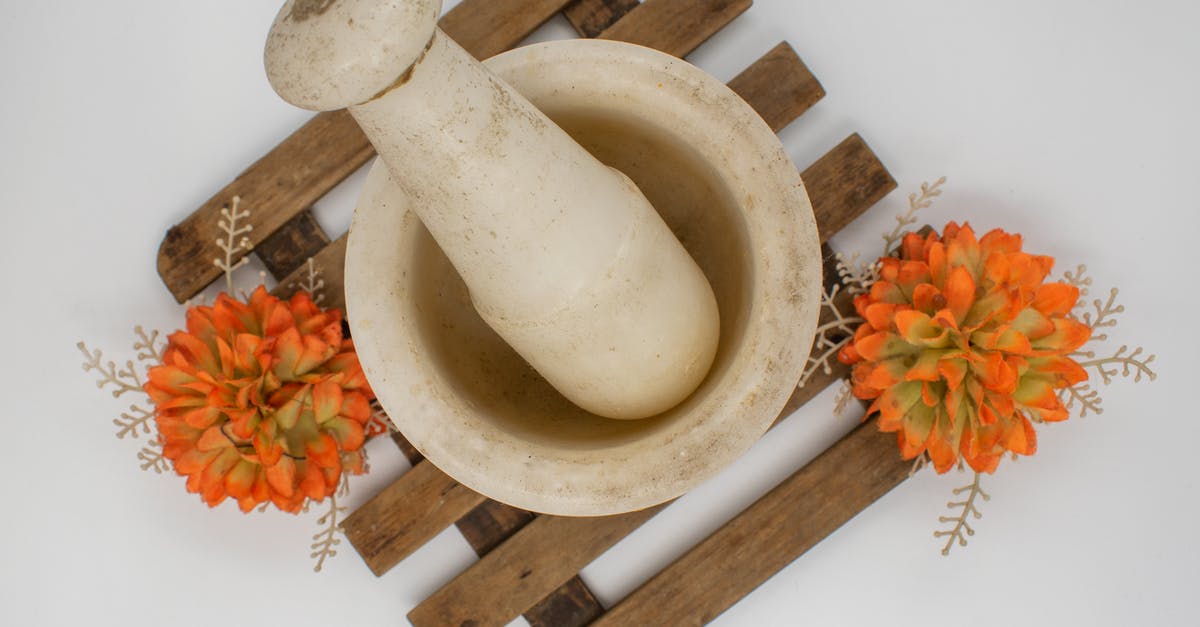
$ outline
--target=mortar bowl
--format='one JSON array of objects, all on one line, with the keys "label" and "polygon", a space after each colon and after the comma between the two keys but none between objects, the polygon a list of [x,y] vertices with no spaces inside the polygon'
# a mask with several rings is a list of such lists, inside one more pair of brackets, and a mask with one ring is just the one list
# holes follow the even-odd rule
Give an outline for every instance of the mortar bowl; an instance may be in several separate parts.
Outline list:
[{"label": "mortar bowl", "polygon": [[714,364],[700,387],[678,407],[644,420],[611,420],[588,413],[563,398],[477,315],[464,282],[410,208],[412,203],[380,162],[373,166],[357,209],[348,242],[345,281],[348,313],[361,363],[382,405],[406,438],[432,463],[464,485],[488,497],[527,510],[558,515],[602,516],[638,510],[672,500],[720,471],[752,446],[773,423],[797,384],[811,347],[817,320],[822,276],[818,235],[810,203],[798,173],[772,131],[746,103],[723,84],[690,64],[651,49],[616,42],[575,40],[531,45],[495,57],[486,64],[604,163],[632,178],[706,274],[718,301],[722,332]]}]

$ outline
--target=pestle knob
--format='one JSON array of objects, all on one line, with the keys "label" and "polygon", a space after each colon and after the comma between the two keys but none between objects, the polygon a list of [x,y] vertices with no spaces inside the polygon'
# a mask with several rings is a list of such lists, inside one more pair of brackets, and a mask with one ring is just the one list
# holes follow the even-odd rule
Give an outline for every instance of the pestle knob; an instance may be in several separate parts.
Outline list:
[{"label": "pestle knob", "polygon": [[441,7],[441,0],[398,0],[384,1],[340,0],[294,0],[286,3],[277,17],[266,44],[265,63],[270,84],[283,99],[301,108],[318,111],[334,110],[365,102],[381,94],[400,79],[421,57],[432,39]]},{"label": "pestle knob", "polygon": [[531,104],[435,27],[441,0],[289,0],[280,11],[268,39],[265,59],[269,80],[282,97],[299,106],[318,110],[347,107],[373,144],[416,213],[462,277],[478,314],[514,349],[568,399],[594,414],[621,419],[646,418],[676,406],[696,389],[708,372],[716,352],[720,324],[716,302],[706,277],[637,187],[624,175],[602,164]]}]

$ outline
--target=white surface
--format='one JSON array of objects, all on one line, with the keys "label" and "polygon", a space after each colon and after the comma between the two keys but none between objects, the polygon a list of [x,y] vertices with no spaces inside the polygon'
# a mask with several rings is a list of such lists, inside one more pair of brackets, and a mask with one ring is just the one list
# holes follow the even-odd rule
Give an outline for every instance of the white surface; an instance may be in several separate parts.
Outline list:
[{"label": "white surface", "polygon": [[[909,189],[945,173],[948,191],[924,219],[938,225],[953,216],[1024,232],[1029,248],[1059,256],[1060,268],[1087,260],[1101,289],[1119,284],[1128,309],[1113,339],[1144,344],[1158,355],[1159,381],[1137,386],[1122,381],[1106,390],[1106,414],[1042,429],[1039,455],[1001,468],[970,546],[943,559],[931,534],[958,476],[923,475],[895,490],[720,618],[724,625],[852,624],[1181,624],[1193,622],[1199,554],[1194,453],[1200,427],[1187,396],[1196,378],[1195,289],[1188,258],[1195,247],[1200,96],[1198,6],[1189,2],[832,2],[763,0],[691,59],[725,80],[783,38],[792,42],[830,94],[782,137],[801,167],[853,131],[861,131],[902,187],[835,241],[842,250],[874,250]],[[133,322],[174,329],[182,317],[153,270],[162,233],[309,117],[274,97],[263,76],[261,47],[278,4],[273,0],[192,2],[61,2],[0,3],[0,70],[6,95],[0,120],[0,196],[7,340],[1,380],[6,441],[0,467],[9,487],[0,524],[0,624],[13,625],[110,624],[132,625],[396,625],[407,610],[474,558],[452,529],[380,580],[373,577],[348,548],[315,576],[306,550],[316,517],[237,513],[231,505],[209,513],[178,479],[144,474],[136,468],[134,443],[114,439],[110,421],[123,406],[92,388],[73,344],[80,338],[123,357]],[[584,578],[605,601],[618,598],[849,428],[854,418],[832,419],[826,394],[780,427],[735,467],[655,519],[589,568]],[[371,493],[405,466],[383,441],[372,447],[374,472],[354,485],[357,500]],[[359,176],[321,203],[321,218],[332,233],[346,227]],[[567,36],[559,21],[540,36]]]}]

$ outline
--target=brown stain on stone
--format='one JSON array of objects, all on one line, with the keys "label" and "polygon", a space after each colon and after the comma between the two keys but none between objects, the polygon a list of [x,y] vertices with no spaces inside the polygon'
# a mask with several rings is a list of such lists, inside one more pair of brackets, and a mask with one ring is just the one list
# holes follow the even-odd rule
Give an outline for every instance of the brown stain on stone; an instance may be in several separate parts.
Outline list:
[{"label": "brown stain on stone", "polygon": [[367,104],[376,101],[385,96],[392,91],[408,83],[412,78],[418,67],[423,61],[433,47],[436,36],[429,41],[411,66],[400,75],[395,81],[373,96],[369,100],[361,104]]},{"label": "brown stain on stone", "polygon": [[302,22],[312,17],[324,14],[338,0],[295,0],[288,17],[295,22]]}]

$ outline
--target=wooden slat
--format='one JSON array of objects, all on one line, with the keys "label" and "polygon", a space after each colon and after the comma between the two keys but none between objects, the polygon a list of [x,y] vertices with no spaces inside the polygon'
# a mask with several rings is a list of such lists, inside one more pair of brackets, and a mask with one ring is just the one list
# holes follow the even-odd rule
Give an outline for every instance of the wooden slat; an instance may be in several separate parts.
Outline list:
[{"label": "wooden slat", "polygon": [[[825,91],[793,49],[787,42],[782,42],[761,58],[751,67],[730,81],[729,87],[746,99],[756,98],[758,102],[755,107],[776,133],[812,106],[825,95]],[[770,98],[763,98],[760,94],[769,94]]]},{"label": "wooden slat", "polygon": [[582,627],[591,623],[604,613],[604,608],[580,578],[577,576],[570,579],[553,593],[522,614],[532,627]]},{"label": "wooden slat", "polygon": [[305,208],[311,205],[375,154],[354,121],[346,111],[319,114],[244,172],[186,219],[169,230],[160,247],[157,265],[161,278],[178,301],[185,302],[222,275],[211,261],[223,255],[215,243],[221,209],[231,203],[235,195],[243,199],[242,208],[249,210],[254,228],[247,236],[256,247]]},{"label": "wooden slat", "polygon": [[488,499],[482,503],[461,520],[458,521],[458,528],[468,543],[478,555],[482,557],[536,517],[533,513]]},{"label": "wooden slat", "polygon": [[504,625],[536,604],[575,575],[581,569],[664,507],[659,506],[638,512],[601,518],[577,518],[542,515],[536,518],[524,528],[420,604],[407,615],[415,627],[468,624],[477,626]]},{"label": "wooden slat", "polygon": [[283,279],[298,269],[330,243],[330,239],[317,222],[311,210],[303,210],[255,248],[254,252],[264,264],[268,272],[277,279]]},{"label": "wooden slat", "polygon": [[[479,625],[503,624],[537,603],[622,538],[632,532],[663,506],[644,511],[602,518],[571,518],[540,516],[414,609],[408,617],[416,625],[436,625],[473,620]],[[842,185],[808,186],[813,202],[833,207],[844,202],[836,212],[824,214],[827,225],[818,219],[818,229],[831,235],[837,231],[828,224],[845,224],[868,209],[874,202],[867,204],[865,199],[881,197],[895,187],[895,182],[858,136],[854,134],[802,173],[805,180],[824,176],[828,171],[858,171],[870,173],[865,179],[879,188],[858,194],[846,194]],[[796,394],[811,396],[820,390],[821,380],[813,380]],[[829,376],[824,382],[828,384],[837,380]],[[556,547],[555,551],[546,551],[544,547]]]},{"label": "wooden slat", "polygon": [[[847,138],[829,154],[803,173],[802,178],[809,191],[822,243],[854,219],[841,209],[846,206],[871,206],[895,188],[896,183],[862,138],[856,133]],[[821,190],[821,194],[814,194],[812,190]]]},{"label": "wooden slat", "polygon": [[401,560],[417,550],[428,540],[465,515],[485,500],[483,496],[459,484],[427,461],[416,466],[362,506],[343,523],[343,531],[375,575],[381,575]]},{"label": "wooden slat", "polygon": [[[402,477],[384,492],[389,496],[369,508],[365,507],[353,513],[347,520],[347,527],[373,530],[378,533],[404,533],[407,537],[383,539],[374,534],[347,535],[374,573],[382,574],[457,519],[454,515],[460,512],[419,507],[414,511],[433,513],[438,517],[422,525],[410,520],[412,513],[402,490],[393,490],[399,485],[406,485],[406,479]],[[800,93],[810,94],[815,92],[822,93],[816,80],[799,59],[794,56],[780,55],[777,47],[748,68],[738,77],[743,79],[742,96],[772,125],[781,126],[802,113],[816,101],[807,97],[800,106],[784,106],[780,101],[796,93],[791,90],[777,91],[772,87],[777,84],[795,86]],[[512,522],[510,527],[485,518],[463,520],[459,527],[470,542],[475,535],[480,538],[473,545],[494,545],[510,535],[529,520],[515,512],[502,511],[509,506],[495,504],[502,514],[498,520]],[[326,278],[326,291],[341,289],[341,282]],[[403,519],[403,524],[378,524],[376,518]],[[415,467],[433,467],[429,461],[415,461],[410,457]],[[344,241],[339,240],[337,252],[327,253],[344,255]],[[421,477],[436,470],[422,470]],[[424,484],[416,483],[413,488]]]},{"label": "wooden slat", "polygon": [[751,6],[753,0],[646,0],[598,36],[602,39],[618,40],[655,48],[679,57],[687,55]]},{"label": "wooden slat", "polygon": [[592,38],[597,36],[616,22],[632,9],[638,6],[640,0],[573,0],[563,10],[563,14],[576,31],[583,37]]},{"label": "wooden slat", "polygon": [[706,624],[906,479],[911,466],[898,455],[894,435],[879,433],[876,421],[872,420],[860,426],[636,590],[594,624],[599,625],[694,625]]},{"label": "wooden slat", "polygon": [[[256,247],[375,155],[373,148],[347,111],[341,110],[317,115],[251,166],[182,222],[170,229],[160,246],[157,263],[159,275],[173,295],[181,303],[194,296],[222,275],[211,261],[222,254],[214,242],[221,208],[229,204],[234,196],[241,196],[244,207],[252,212],[251,220],[255,228],[248,236]],[[505,50],[499,45],[515,45],[566,4],[568,0],[466,0],[442,18],[439,25],[461,45],[481,59]]]},{"label": "wooden slat", "polygon": [[424,459],[423,455],[399,432],[391,432],[391,438],[406,459],[414,466],[419,462]]},{"label": "wooden slat", "polygon": [[571,0],[465,0],[443,16],[438,24],[447,34],[478,59],[486,59],[516,46],[543,23],[561,10]]},{"label": "wooden slat", "polygon": [[[344,234],[312,257],[321,279],[325,284],[320,293],[323,297],[320,303],[322,307],[340,309],[344,311],[345,305],[343,284],[346,238]],[[308,274],[307,264],[305,263],[279,282],[273,293],[282,298],[288,298],[302,285],[307,284]]]}]

